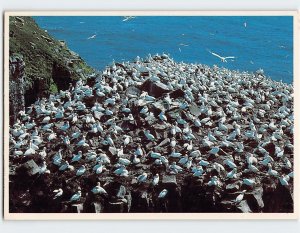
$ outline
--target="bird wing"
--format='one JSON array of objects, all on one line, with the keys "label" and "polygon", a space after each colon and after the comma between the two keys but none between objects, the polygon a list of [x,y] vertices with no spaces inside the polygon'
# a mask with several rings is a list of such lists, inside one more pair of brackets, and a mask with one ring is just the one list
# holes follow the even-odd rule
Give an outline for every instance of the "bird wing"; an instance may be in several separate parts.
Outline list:
[{"label": "bird wing", "polygon": [[208,52],[217,57],[221,59],[222,59],[224,58],[219,55],[213,52],[208,50]]},{"label": "bird wing", "polygon": [[124,19],[121,21],[126,21],[130,19],[132,17],[128,16],[124,16]]},{"label": "bird wing", "polygon": [[235,59],[235,57],[233,56],[229,56],[225,57],[225,59]]}]

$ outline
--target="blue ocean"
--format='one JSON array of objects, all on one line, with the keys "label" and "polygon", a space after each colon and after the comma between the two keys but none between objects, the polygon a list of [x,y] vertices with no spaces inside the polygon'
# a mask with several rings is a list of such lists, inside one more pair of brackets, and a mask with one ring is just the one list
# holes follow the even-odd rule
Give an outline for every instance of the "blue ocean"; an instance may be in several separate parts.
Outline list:
[{"label": "blue ocean", "polygon": [[[160,16],[138,16],[127,20],[123,17],[89,16],[80,17],[76,16],[52,16],[34,18],[40,27],[46,30],[57,39],[66,41],[69,48],[78,53],[91,67],[101,70],[114,61],[132,61],[136,56],[143,57],[149,54],[167,53],[177,61],[182,61],[188,63],[199,63],[218,66],[243,71],[255,71],[262,68],[266,75],[277,81],[281,80],[287,83],[292,83],[293,79],[293,18],[289,16],[249,16],[245,17],[239,16],[172,16],[168,17]],[[228,59],[226,64],[216,56],[212,55],[209,51],[224,57],[233,55],[236,59]]]}]

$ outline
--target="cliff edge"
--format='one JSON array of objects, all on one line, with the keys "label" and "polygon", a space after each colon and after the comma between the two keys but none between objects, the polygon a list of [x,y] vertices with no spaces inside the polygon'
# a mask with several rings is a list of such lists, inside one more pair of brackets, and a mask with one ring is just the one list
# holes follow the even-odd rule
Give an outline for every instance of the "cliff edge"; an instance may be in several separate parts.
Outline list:
[{"label": "cliff edge", "polygon": [[10,110],[11,122],[14,121],[15,115],[14,113],[18,112],[31,104],[41,97],[47,96],[51,93],[55,93],[59,90],[66,90],[69,85],[80,78],[84,79],[90,74],[95,71],[87,65],[79,55],[69,49],[64,41],[60,41],[53,38],[44,30],[38,26],[32,17],[21,17],[17,16],[9,18],[9,52],[10,60],[9,64],[10,78]]}]

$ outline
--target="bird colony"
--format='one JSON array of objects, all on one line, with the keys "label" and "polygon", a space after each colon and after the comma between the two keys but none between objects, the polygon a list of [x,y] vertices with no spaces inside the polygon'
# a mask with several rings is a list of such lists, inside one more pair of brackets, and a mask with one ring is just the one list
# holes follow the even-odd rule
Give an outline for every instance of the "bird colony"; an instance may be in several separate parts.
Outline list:
[{"label": "bird colony", "polygon": [[[246,195],[260,191],[265,192],[265,182],[275,184],[275,189],[286,190],[292,195],[293,185],[293,90],[292,85],[271,80],[264,75],[262,70],[253,73],[234,71],[223,68],[194,64],[177,63],[167,55],[150,55],[144,59],[137,57],[133,62],[113,63],[102,72],[83,80],[79,80],[67,90],[62,90],[46,98],[39,99],[27,109],[18,113],[18,119],[10,128],[10,169],[16,171],[28,161],[33,161],[37,171],[34,176],[29,177],[30,181],[14,187],[10,192],[16,195],[29,195],[32,199],[42,196],[51,207],[63,203],[67,206],[88,202],[111,203],[119,201],[133,206],[136,199],[131,193],[141,190],[153,201],[163,206],[168,204],[168,198],[174,198],[174,190],[165,184],[169,178],[178,186],[184,186],[188,182],[200,185],[202,191],[210,194],[215,202],[231,203],[230,206],[240,206]],[[193,190],[188,188],[185,194],[180,194],[176,197],[180,203],[183,212],[185,203],[179,200],[184,197],[198,199]],[[122,187],[115,192],[111,185],[118,183]],[[45,182],[39,187],[37,180]],[[213,212],[225,211],[217,208]],[[114,211],[104,208],[104,212]],[[201,208],[192,210],[202,212]],[[149,209],[144,212],[158,210]],[[262,211],[263,206],[257,211]]]}]

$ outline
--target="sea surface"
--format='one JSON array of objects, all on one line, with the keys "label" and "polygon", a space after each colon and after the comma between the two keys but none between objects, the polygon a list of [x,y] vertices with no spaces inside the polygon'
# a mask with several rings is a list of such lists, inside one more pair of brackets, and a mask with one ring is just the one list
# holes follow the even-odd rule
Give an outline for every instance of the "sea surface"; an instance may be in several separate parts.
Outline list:
[{"label": "sea surface", "polygon": [[[167,53],[177,61],[182,61],[188,63],[198,63],[221,66],[231,69],[243,71],[255,71],[262,68],[266,75],[277,81],[292,83],[293,79],[293,18],[289,16],[249,16],[245,17],[239,16],[172,16],[168,17],[162,16],[142,16],[123,21],[125,17],[89,16],[80,17],[76,16],[52,16],[42,17],[33,17],[40,26],[57,39],[66,41],[69,48],[77,53],[91,66],[99,70],[101,70],[114,61],[132,61],[136,56],[143,57],[149,54]],[[208,52],[213,52],[222,56],[235,56],[234,60],[228,59],[226,64],[217,57]]]}]

